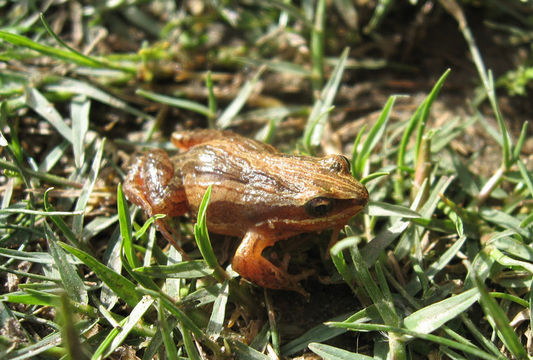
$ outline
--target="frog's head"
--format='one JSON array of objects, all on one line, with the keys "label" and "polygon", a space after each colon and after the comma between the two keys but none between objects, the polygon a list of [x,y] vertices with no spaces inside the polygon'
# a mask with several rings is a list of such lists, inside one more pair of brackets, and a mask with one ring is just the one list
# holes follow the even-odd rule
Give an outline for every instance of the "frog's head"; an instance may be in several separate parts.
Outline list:
[{"label": "frog's head", "polygon": [[346,224],[349,219],[364,209],[368,202],[369,196],[366,188],[351,175],[348,159],[341,155],[333,155],[320,158],[304,156],[292,157],[290,162],[286,160],[284,164],[290,163],[292,166],[286,166],[278,176],[290,181],[284,182],[290,190],[286,191],[286,196],[281,195],[279,202],[286,202],[276,212],[275,228],[284,229],[302,232],[315,231],[331,228],[339,228]]},{"label": "frog's head", "polygon": [[308,182],[302,198],[305,202],[303,208],[307,215],[310,226],[319,229],[325,227],[345,225],[349,219],[358,213],[367,205],[369,198],[367,190],[364,186],[351,175],[349,162],[347,158],[341,155],[330,155],[322,158],[316,162],[315,171],[312,175],[308,177]]}]

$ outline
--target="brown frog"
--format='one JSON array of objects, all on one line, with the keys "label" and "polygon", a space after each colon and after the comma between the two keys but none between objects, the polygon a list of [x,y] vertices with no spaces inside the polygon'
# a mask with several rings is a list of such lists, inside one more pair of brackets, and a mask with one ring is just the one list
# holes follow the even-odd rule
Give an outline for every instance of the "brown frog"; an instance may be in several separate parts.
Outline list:
[{"label": "brown frog", "polygon": [[[243,277],[265,288],[292,290],[302,292],[296,277],[277,267],[261,255],[263,250],[279,241],[292,237],[300,233],[334,229],[336,234],[351,218],[362,210],[368,202],[368,193],[365,187],[350,175],[348,160],[344,156],[338,155],[320,157],[288,155],[279,152],[272,146],[227,131],[207,130],[175,132],[171,138],[175,146],[186,151],[171,157],[163,150],[151,150],[139,157],[129,173],[123,185],[124,193],[129,200],[144,209],[150,216],[158,213],[173,217],[189,213],[196,215],[206,189],[211,185],[212,191],[207,213],[207,226],[210,232],[243,238],[232,260],[232,268]],[[164,235],[171,241],[169,232],[159,226]]]}]

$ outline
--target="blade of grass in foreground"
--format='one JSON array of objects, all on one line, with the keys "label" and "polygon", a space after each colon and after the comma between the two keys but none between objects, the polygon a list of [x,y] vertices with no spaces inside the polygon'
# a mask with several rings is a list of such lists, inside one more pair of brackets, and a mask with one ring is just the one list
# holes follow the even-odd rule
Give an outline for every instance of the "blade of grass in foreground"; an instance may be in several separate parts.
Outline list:
[{"label": "blade of grass in foreground", "polygon": [[117,207],[119,218],[120,231],[122,239],[122,246],[124,250],[125,255],[130,267],[136,268],[141,266],[139,259],[135,255],[135,253],[133,245],[131,217],[128,209],[126,205],[126,200],[122,190],[122,184],[117,185]]},{"label": "blade of grass in foreground", "polygon": [[404,324],[407,329],[418,332],[426,333],[430,333],[439,328],[447,322],[458,316],[465,311],[479,299],[479,292],[475,287],[460,294],[427,306],[411,314],[404,319]]},{"label": "blade of grass in foreground", "polygon": [[328,345],[317,343],[310,343],[308,346],[310,350],[324,359],[333,360],[371,360],[375,358],[364,355],[354,353],[344,350]]},{"label": "blade of grass in foreground", "polygon": [[158,299],[167,310],[175,316],[184,328],[191,332],[195,336],[197,340],[205,343],[214,353],[216,358],[220,358],[222,355],[222,351],[218,344],[210,339],[196,324],[179,305],[175,304],[174,301],[165,294],[160,291],[155,291],[144,288],[137,288],[137,291],[141,293],[146,294]]},{"label": "blade of grass in foreground", "polygon": [[[159,302],[157,307],[158,315],[158,320],[160,324],[159,330],[165,347],[167,359],[172,360],[178,359],[178,346],[174,343],[172,331],[174,327],[170,327],[167,318],[166,310],[163,307],[161,302]],[[155,352],[151,358],[155,356]],[[154,341],[154,339],[151,340]]]},{"label": "blade of grass in foreground", "polygon": [[207,263],[214,271],[214,276],[219,282],[223,282],[229,278],[228,274],[221,267],[211,245],[211,244],[207,228],[206,214],[212,188],[211,185],[206,190],[198,211],[197,222],[194,227],[194,234],[199,249],[203,257]]},{"label": "blade of grass in foreground", "polygon": [[72,306],[69,300],[70,293],[63,293],[61,296],[61,304],[60,313],[62,317],[62,326],[61,330],[63,341],[63,343],[67,349],[70,359],[88,360],[89,358],[84,350],[80,336],[75,324],[75,317],[71,307]]},{"label": "blade of grass in foreground", "polygon": [[126,318],[121,322],[121,326],[120,330],[111,342],[109,348],[107,348],[105,353],[104,358],[108,358],[115,349],[124,341],[126,337],[143,316],[148,310],[151,306],[155,300],[148,296],[144,296],[141,300],[134,308]]},{"label": "blade of grass in foreground", "polygon": [[475,273],[472,278],[481,295],[480,302],[485,314],[491,319],[498,336],[502,341],[513,356],[518,359],[528,359],[528,355],[511,325],[505,313],[502,309],[490,295],[482,282]]},{"label": "blade of grass in foreground", "polygon": [[160,265],[146,266],[132,269],[135,271],[152,277],[163,278],[181,278],[186,279],[198,278],[210,275],[215,271],[203,260],[192,260],[188,261],[182,261],[178,263],[170,265]]},{"label": "blade of grass in foreground", "polygon": [[53,257],[65,290],[73,300],[79,303],[87,305],[88,303],[88,295],[83,281],[79,276],[74,266],[68,262],[63,249],[57,245],[57,240],[49,225],[45,222],[44,224],[46,236],[50,252]]},{"label": "blade of grass in foreground", "polygon": [[105,283],[124,301],[129,305],[133,307],[139,302],[141,298],[135,290],[135,284],[130,281],[126,278],[109,268],[97,260],[97,259],[82,251],[64,243],[59,243],[59,245],[82,261],[87,266]]},{"label": "blade of grass in foreground", "polygon": [[213,305],[213,309],[207,326],[206,333],[210,338],[216,341],[220,335],[223,329],[223,325],[226,312],[226,306],[228,298],[229,292],[229,283],[226,279]]},{"label": "blade of grass in foreground", "polygon": [[460,343],[460,342],[439,336],[428,334],[420,333],[403,328],[393,327],[381,324],[361,323],[331,322],[326,325],[345,328],[356,331],[373,331],[392,332],[410,336],[432,342],[462,351],[481,359],[492,360],[501,360],[507,359],[503,356],[497,356],[487,353],[472,345]]}]

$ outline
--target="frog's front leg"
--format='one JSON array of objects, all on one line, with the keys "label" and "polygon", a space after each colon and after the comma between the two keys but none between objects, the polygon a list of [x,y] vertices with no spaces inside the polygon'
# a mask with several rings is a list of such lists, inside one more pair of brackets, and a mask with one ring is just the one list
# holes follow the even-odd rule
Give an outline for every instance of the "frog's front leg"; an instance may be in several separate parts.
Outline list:
[{"label": "frog's front leg", "polygon": [[[177,159],[171,159],[165,151],[159,149],[155,149],[147,152],[142,156],[137,159],[124,182],[123,187],[124,194],[131,202],[140,207],[150,216],[157,214],[163,214],[171,217],[183,215],[188,211],[188,205],[184,189],[182,183],[181,171]],[[174,239],[171,228],[167,224],[165,220],[159,219],[155,221],[160,231],[167,240],[184,255],[184,252]]]},{"label": "frog's front leg", "polygon": [[300,276],[292,276],[282,269],[274,265],[261,255],[265,248],[273,245],[276,241],[255,230],[247,232],[237,250],[232,261],[232,268],[244,278],[253,282],[262,287],[274,289],[290,290],[298,292],[307,297],[308,295],[297,282],[303,278]]},{"label": "frog's front leg", "polygon": [[176,166],[165,151],[159,149],[155,149],[147,152],[141,157],[137,159],[124,182],[123,187],[124,193],[129,200],[138,206],[142,207],[150,216],[157,214],[164,214],[170,216],[179,216],[185,214],[188,210],[188,205],[185,192],[182,183],[182,178],[180,169]]}]

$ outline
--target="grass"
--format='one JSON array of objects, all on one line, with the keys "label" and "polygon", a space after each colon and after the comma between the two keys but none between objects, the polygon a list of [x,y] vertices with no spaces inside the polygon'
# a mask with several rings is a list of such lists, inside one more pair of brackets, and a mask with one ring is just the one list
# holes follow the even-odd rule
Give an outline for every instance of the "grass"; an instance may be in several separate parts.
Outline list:
[{"label": "grass", "polygon": [[[393,10],[416,13],[424,26],[427,7],[383,1],[355,5],[350,0],[286,2],[192,3],[182,7],[171,1],[84,4],[64,2],[38,9],[33,2],[0,3],[5,16],[0,22],[0,143],[1,147],[0,272],[3,284],[0,293],[0,357],[8,359],[59,358],[92,359],[124,357],[184,359],[277,359],[313,353],[325,359],[426,358],[530,359],[528,339],[532,321],[533,227],[533,177],[526,147],[530,130],[522,113],[518,112],[519,126],[506,119],[500,100],[513,101],[515,93],[527,93],[530,77],[527,63],[507,68],[499,79],[487,68],[465,11],[471,5],[450,0],[436,2],[440,24],[453,20],[478,77],[462,82],[470,112],[452,112],[448,122],[437,121],[457,66],[433,70],[434,80],[423,83],[423,97],[405,95],[379,86],[387,81],[387,71],[417,77],[411,65],[400,60],[357,58],[366,47],[383,48],[388,27],[405,28]],[[195,225],[189,218],[170,219],[157,215],[148,219],[125,199],[120,187],[133,153],[154,146],[173,151],[168,141],[169,130],[210,126],[230,129],[273,143],[286,152],[320,154],[332,148],[351,155],[352,174],[368,187],[372,203],[345,227],[343,236],[327,253],[327,235],[311,234],[309,244],[290,250],[299,240],[281,242],[275,251],[290,253],[295,268],[316,267],[333,285],[321,285],[314,279],[302,283],[310,293],[309,304],[301,295],[261,289],[242,281],[227,265],[215,235],[209,234],[204,217],[210,194],[206,193]],[[521,14],[531,10],[531,2],[510,1],[508,9],[493,1],[479,6],[517,22],[494,24],[490,18],[481,26],[500,31],[509,39],[530,37],[533,23]],[[345,89],[359,81],[355,75],[378,78],[370,84],[385,95],[374,110],[374,121],[358,121],[363,111]],[[161,220],[173,225],[183,252],[167,245],[153,224]],[[467,156],[461,146],[479,141],[492,146],[490,157],[479,148]],[[428,51],[430,42],[419,45]]]}]

